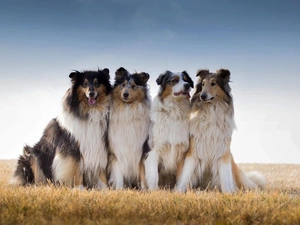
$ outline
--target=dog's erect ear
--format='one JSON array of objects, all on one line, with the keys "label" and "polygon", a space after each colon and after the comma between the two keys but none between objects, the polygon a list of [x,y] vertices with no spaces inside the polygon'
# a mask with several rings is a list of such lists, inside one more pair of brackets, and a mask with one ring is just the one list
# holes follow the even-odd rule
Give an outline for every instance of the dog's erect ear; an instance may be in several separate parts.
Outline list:
[{"label": "dog's erect ear", "polygon": [[210,73],[209,70],[203,69],[201,69],[197,71],[196,77],[200,76],[201,79],[204,79],[202,78]]},{"label": "dog's erect ear", "polygon": [[190,78],[189,74],[185,71],[182,72],[183,76],[183,79],[189,83],[192,88],[194,88],[194,83],[192,79]]},{"label": "dog's erect ear", "polygon": [[227,82],[231,81],[230,80],[230,71],[226,69],[220,69],[216,71],[217,74]]},{"label": "dog's erect ear", "polygon": [[167,70],[167,71],[159,76],[156,80],[157,85],[161,85],[163,81],[166,76],[172,74],[172,72]]},{"label": "dog's erect ear", "polygon": [[115,80],[121,80],[125,77],[123,76],[128,76],[128,71],[122,67],[120,67],[120,68],[116,70],[115,75]]},{"label": "dog's erect ear", "polygon": [[142,72],[141,73],[137,73],[136,75],[140,80],[143,84],[146,84],[150,77],[150,75],[148,73]]},{"label": "dog's erect ear", "polygon": [[[110,79],[109,70],[108,68],[104,68],[102,71],[105,75],[108,80]],[[100,72],[99,68],[98,71],[99,72]]]},{"label": "dog's erect ear", "polygon": [[75,71],[69,74],[69,79],[70,77],[73,83],[76,79],[77,80],[78,77],[81,73],[79,71]]}]

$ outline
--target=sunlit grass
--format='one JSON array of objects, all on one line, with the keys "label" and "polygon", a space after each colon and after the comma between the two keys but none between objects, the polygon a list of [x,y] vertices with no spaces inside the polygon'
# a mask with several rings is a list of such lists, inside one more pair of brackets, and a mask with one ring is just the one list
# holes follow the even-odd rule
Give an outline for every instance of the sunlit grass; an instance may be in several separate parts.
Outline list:
[{"label": "sunlit grass", "polygon": [[245,171],[257,170],[264,174],[268,180],[268,184],[265,190],[259,191],[240,192],[232,195],[228,194],[222,194],[216,191],[189,191],[185,194],[171,192],[164,190],[153,192],[145,192],[133,190],[115,191],[90,191],[55,187],[51,185],[12,188],[8,183],[14,167],[14,161],[0,161],[0,224],[7,224],[132,224],[300,224],[300,165],[279,165],[245,164],[240,165]]}]

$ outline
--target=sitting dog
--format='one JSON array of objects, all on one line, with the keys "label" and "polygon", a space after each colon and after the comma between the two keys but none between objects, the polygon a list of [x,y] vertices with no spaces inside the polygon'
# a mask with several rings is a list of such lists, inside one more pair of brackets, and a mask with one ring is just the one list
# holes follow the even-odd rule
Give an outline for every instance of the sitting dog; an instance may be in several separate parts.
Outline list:
[{"label": "sitting dog", "polygon": [[107,187],[107,182],[106,171],[108,158],[107,149],[107,127],[111,86],[109,80],[110,78],[108,69],[95,71],[73,72],[69,76],[72,81],[72,86],[67,91],[63,100],[63,108],[61,114],[47,125],[39,142],[32,147],[28,146],[24,147],[23,154],[19,158],[17,166],[11,183],[22,185],[35,183],[36,184],[45,183],[49,180],[64,185],[74,187],[73,186],[102,189]]},{"label": "sitting dog", "polygon": [[259,173],[253,172],[246,174],[238,167],[234,161],[230,148],[232,133],[235,128],[233,100],[231,94],[231,89],[229,85],[230,79],[230,71],[225,69],[220,69],[215,73],[211,73],[207,70],[199,70],[197,74],[199,78],[195,93],[192,98],[191,105],[191,109],[192,117],[190,123],[190,146],[186,156],[182,173],[178,181],[176,189],[179,191],[186,191],[189,184],[192,188],[212,186],[213,187],[218,187],[219,191],[231,193],[240,189],[253,189],[264,186],[266,180]]},{"label": "sitting dog", "polygon": [[138,187],[143,189],[145,181],[144,174],[144,166],[143,162],[145,153],[148,152],[148,136],[150,121],[149,115],[151,104],[151,99],[149,95],[149,90],[147,84],[149,78],[149,74],[144,72],[131,74],[125,69],[121,67],[115,72],[115,83],[113,87],[110,107],[109,126],[109,130],[108,134],[110,150],[109,170],[110,176],[109,182],[114,188],[119,189],[126,187]]},{"label": "sitting dog", "polygon": [[176,183],[176,177],[179,176],[184,160],[184,155],[189,146],[189,125],[190,103],[190,97],[189,93],[193,85],[193,81],[185,71],[176,73],[170,71],[166,71],[157,78],[156,82],[160,87],[158,95],[154,99],[150,114],[151,124],[149,139],[150,151],[145,162],[145,172],[147,185],[150,190],[156,190],[158,186],[170,188],[173,188]]}]

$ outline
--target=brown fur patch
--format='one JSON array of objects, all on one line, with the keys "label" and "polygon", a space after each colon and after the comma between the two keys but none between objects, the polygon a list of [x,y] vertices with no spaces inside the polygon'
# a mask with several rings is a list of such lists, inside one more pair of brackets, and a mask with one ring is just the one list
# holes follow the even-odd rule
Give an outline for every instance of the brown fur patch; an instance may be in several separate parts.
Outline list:
[{"label": "brown fur patch", "polygon": [[44,174],[39,165],[38,160],[36,157],[31,157],[30,162],[32,171],[34,176],[35,182],[37,184],[41,184],[46,183],[46,178]]},{"label": "brown fur patch", "polygon": [[172,95],[172,90],[173,86],[169,85],[167,85],[165,89],[163,91],[161,95],[161,99],[162,101],[171,95]]},{"label": "brown fur patch", "polygon": [[95,93],[98,93],[96,100],[96,104],[94,106],[90,106],[88,103],[88,99],[85,94],[89,92],[89,88],[87,87],[85,88],[81,86],[78,87],[77,91],[78,99],[80,103],[80,106],[79,106],[81,114],[86,116],[90,109],[95,108],[99,110],[102,110],[103,108],[103,103],[108,100],[109,96],[106,93],[106,88],[105,86],[101,84],[99,87],[95,88],[94,89]]},{"label": "brown fur patch", "polygon": [[174,85],[175,86],[177,84],[180,79],[180,77],[176,75],[174,76],[172,76],[168,81],[165,88],[162,92],[160,96],[162,101],[168,97],[172,95],[172,90]]},{"label": "brown fur patch", "polygon": [[190,136],[189,141],[189,148],[186,154],[186,157],[190,157],[193,156],[194,149],[195,147],[194,148],[195,143],[194,138],[193,136]]},{"label": "brown fur patch", "polygon": [[234,179],[236,184],[239,189],[242,188],[242,184],[240,180],[240,174],[239,176],[240,170],[236,164],[232,155],[231,154],[231,159],[232,171]]},{"label": "brown fur patch", "polygon": [[[145,92],[143,89],[146,87],[136,85],[134,81],[131,81],[129,85],[126,79],[123,83],[124,87],[121,86],[121,85],[115,88],[112,93],[112,96],[114,100],[118,100],[122,102],[128,103],[139,102],[143,102],[145,99]],[[123,96],[124,92],[128,93],[128,97],[126,100]],[[128,85],[130,86],[128,88],[127,85]]]},{"label": "brown fur patch", "polygon": [[100,180],[105,184],[107,185],[107,178],[106,171],[105,170],[101,170],[99,174],[99,180]]},{"label": "brown fur patch", "polygon": [[215,78],[213,77],[209,78],[207,78],[203,79],[202,84],[202,90],[200,96],[203,93],[205,93],[210,96],[215,98],[217,100],[223,99],[226,95],[225,93],[217,83]]},{"label": "brown fur patch", "polygon": [[79,164],[73,157],[69,156],[65,157],[61,155],[57,154],[54,160],[53,165],[53,169],[54,177],[55,179],[60,181],[60,183],[66,186],[72,187],[82,185],[83,183],[83,177],[80,172]]},{"label": "brown fur patch", "polygon": [[181,158],[177,164],[176,179],[176,183],[181,175],[184,164],[185,156],[184,158],[185,154],[184,153],[182,158],[181,156]]},{"label": "brown fur patch", "polygon": [[144,159],[142,158],[139,164],[139,188],[144,189],[145,187],[146,181],[145,174],[145,170]]},{"label": "brown fur patch", "polygon": [[225,163],[229,163],[230,161],[231,165],[232,171],[235,183],[238,188],[241,188],[242,186],[241,182],[240,181],[239,173],[239,169],[235,162],[234,161],[231,151],[230,152],[231,139],[229,139],[227,145],[227,152],[223,155],[222,160]]}]

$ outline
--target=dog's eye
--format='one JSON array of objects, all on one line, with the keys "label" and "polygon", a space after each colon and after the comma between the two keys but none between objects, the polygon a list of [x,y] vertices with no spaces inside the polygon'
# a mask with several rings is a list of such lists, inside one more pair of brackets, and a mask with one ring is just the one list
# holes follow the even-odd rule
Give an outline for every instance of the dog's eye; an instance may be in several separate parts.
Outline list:
[{"label": "dog's eye", "polygon": [[216,84],[217,83],[213,82],[212,81],[211,86],[215,86]]},{"label": "dog's eye", "polygon": [[82,86],[85,88],[89,85],[88,84],[87,82],[84,82]]},{"label": "dog's eye", "polygon": [[176,85],[179,81],[176,79],[174,79],[168,82],[168,83],[172,85]]},{"label": "dog's eye", "polygon": [[95,82],[94,85],[95,87],[99,87],[99,83],[97,82]]},{"label": "dog's eye", "polygon": [[135,85],[130,86],[133,88],[131,89],[134,89],[138,86]]},{"label": "dog's eye", "polygon": [[123,84],[120,85],[121,88],[124,88],[125,86],[124,82]]},{"label": "dog's eye", "polygon": [[202,85],[203,86],[206,84],[203,82]]}]

